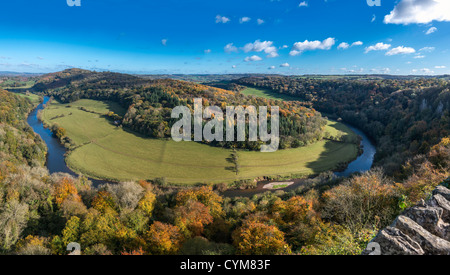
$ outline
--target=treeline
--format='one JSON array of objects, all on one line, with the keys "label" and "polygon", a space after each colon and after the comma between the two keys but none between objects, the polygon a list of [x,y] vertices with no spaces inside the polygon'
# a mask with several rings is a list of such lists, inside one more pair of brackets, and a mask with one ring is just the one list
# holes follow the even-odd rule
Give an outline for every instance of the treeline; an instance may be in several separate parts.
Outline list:
[{"label": "treeline", "polygon": [[440,142],[441,138],[450,135],[450,84],[443,79],[433,78],[411,79],[382,79],[376,80],[320,79],[291,77],[271,76],[269,77],[254,77],[239,79],[237,84],[270,89],[275,92],[295,96],[320,111],[336,118],[340,118],[364,131],[377,143],[377,153],[375,159],[376,164],[382,164],[388,174],[404,177],[401,165],[407,160],[418,154],[425,154],[429,152],[430,147]]},{"label": "treeline", "polygon": [[[171,118],[172,108],[182,105],[187,106],[193,111],[193,98],[203,98],[203,106],[217,106],[225,112],[226,106],[280,106],[280,149],[303,146],[316,142],[323,138],[326,121],[319,112],[299,102],[285,102],[245,96],[239,93],[187,82],[167,79],[149,80],[127,75],[112,73],[97,73],[75,69],[45,76],[33,89],[50,95],[65,103],[73,102],[82,98],[100,100],[110,100],[118,103],[127,110],[121,123],[124,127],[150,137],[159,138],[169,138],[171,134],[171,127],[177,120]],[[229,148],[236,146],[241,149],[260,150],[262,142],[248,142],[248,131],[246,131],[246,141],[237,143],[223,142],[212,142],[210,145]]]}]

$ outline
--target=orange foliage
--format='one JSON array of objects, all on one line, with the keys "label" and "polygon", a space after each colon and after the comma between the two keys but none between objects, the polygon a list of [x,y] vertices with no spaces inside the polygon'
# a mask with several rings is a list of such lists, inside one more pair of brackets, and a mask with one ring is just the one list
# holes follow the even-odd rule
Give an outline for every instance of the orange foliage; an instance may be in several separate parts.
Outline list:
[{"label": "orange foliage", "polygon": [[183,237],[179,229],[175,226],[169,224],[165,224],[160,222],[156,222],[151,225],[149,229],[145,234],[145,240],[148,248],[147,249],[148,252],[159,255],[167,255],[176,254],[180,248],[183,240]]},{"label": "orange foliage", "polygon": [[127,252],[125,251],[120,254],[122,255],[135,256],[144,255],[145,253],[142,248],[137,249],[139,250],[134,250],[130,252]]},{"label": "orange foliage", "polygon": [[199,202],[206,206],[213,217],[218,217],[223,215],[223,210],[221,205],[223,198],[217,194],[212,190],[212,187],[208,187],[204,186],[196,189],[191,189],[180,191],[176,196],[176,201],[178,206],[182,206],[186,204],[190,200]]},{"label": "orange foliage", "polygon": [[198,236],[202,234],[204,230],[204,226],[212,223],[213,219],[208,208],[203,204],[197,201],[189,200],[185,205],[176,207],[175,212],[175,223],[180,229],[186,237]]},{"label": "orange foliage", "polygon": [[238,229],[233,234],[234,243],[238,250],[239,254],[246,255],[265,255],[286,254],[290,254],[291,250],[289,246],[285,241],[284,237],[284,233],[275,226],[252,220],[248,220]]},{"label": "orange foliage", "polygon": [[315,213],[312,208],[312,202],[306,200],[302,197],[296,196],[286,201],[279,200],[274,203],[271,210],[272,214],[277,222],[277,223],[282,224],[286,223],[291,224],[300,221],[304,221],[309,218],[315,215]]},{"label": "orange foliage", "polygon": [[54,188],[53,189],[53,194],[55,198],[56,204],[60,205],[67,199],[73,200],[74,201],[81,202],[81,199],[75,186],[72,179],[68,178],[69,177],[64,177],[59,183],[55,184]]}]

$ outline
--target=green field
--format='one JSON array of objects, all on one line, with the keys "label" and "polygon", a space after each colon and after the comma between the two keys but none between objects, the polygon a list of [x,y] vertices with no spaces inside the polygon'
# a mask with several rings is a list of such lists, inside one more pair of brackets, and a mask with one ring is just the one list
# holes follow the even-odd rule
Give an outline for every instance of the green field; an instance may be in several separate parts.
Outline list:
[{"label": "green field", "polygon": [[[70,104],[51,103],[44,111],[42,118],[47,125],[57,123],[67,130],[67,134],[78,147],[69,154],[67,161],[69,168],[95,178],[124,181],[129,180],[152,179],[160,177],[165,177],[169,183],[180,184],[230,182],[241,179],[251,179],[261,176],[288,176],[292,174],[305,176],[336,168],[338,163],[354,159],[358,153],[355,145],[326,141],[321,141],[310,146],[294,149],[282,150],[272,153],[238,151],[241,170],[238,176],[230,169],[231,165],[227,160],[231,154],[230,150],[205,145],[194,142],[182,142],[178,143],[171,140],[150,139],[114,126],[108,119],[100,115],[80,110],[79,106],[100,113],[106,113],[110,110],[122,115],[124,111],[118,104],[91,100],[80,100]],[[353,134],[345,125],[330,121],[325,129],[331,133],[343,131],[349,134]]]},{"label": "green field", "polygon": [[41,101],[41,97],[37,95],[29,93],[28,94],[22,93],[16,93],[21,96],[29,99],[33,104],[37,106]]},{"label": "green field", "polygon": [[11,89],[28,89],[32,87],[36,82],[32,80],[21,83],[24,85],[16,87],[11,86],[17,81],[12,80],[8,80],[1,83],[1,88],[6,90]]},{"label": "green field", "polygon": [[245,95],[249,95],[259,97],[263,97],[269,99],[275,100],[290,101],[298,101],[301,99],[292,96],[286,95],[281,94],[270,91],[266,89],[258,88],[247,88],[240,92]]}]

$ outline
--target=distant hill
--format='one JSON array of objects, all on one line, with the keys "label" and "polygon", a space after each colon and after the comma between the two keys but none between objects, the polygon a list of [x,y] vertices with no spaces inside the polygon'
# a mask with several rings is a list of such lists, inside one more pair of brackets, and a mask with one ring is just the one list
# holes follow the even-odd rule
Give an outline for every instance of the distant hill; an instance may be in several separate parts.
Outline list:
[{"label": "distant hill", "polygon": [[28,76],[26,77],[35,76],[39,76],[44,74],[38,73],[34,73],[18,72],[4,71],[0,71],[0,76]]}]

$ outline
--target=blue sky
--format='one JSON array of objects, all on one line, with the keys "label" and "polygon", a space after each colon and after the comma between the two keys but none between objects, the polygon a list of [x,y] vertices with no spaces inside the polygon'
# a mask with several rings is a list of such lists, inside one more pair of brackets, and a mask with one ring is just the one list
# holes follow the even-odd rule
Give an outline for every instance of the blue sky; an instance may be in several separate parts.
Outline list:
[{"label": "blue sky", "polygon": [[181,74],[230,73],[330,74],[367,74],[378,73],[401,74],[450,74],[450,4],[448,0],[381,0],[381,6],[369,6],[366,0],[211,0],[207,1],[193,0],[81,0],[81,6],[70,7],[65,0],[15,0],[2,2],[0,22],[0,71],[39,72],[52,72],[74,67],[96,70],[107,70],[131,73],[177,73]]}]

